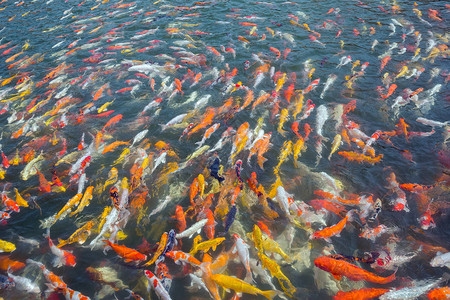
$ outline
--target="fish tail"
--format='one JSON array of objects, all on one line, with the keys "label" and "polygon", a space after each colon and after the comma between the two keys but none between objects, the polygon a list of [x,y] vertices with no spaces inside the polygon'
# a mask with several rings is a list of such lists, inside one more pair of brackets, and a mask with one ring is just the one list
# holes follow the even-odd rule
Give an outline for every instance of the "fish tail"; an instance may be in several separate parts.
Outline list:
[{"label": "fish tail", "polygon": [[57,247],[59,248],[67,244],[67,240],[63,240],[59,238],[58,239],[58,243]]},{"label": "fish tail", "polygon": [[377,283],[384,284],[390,283],[391,282],[396,279],[395,275],[396,273],[394,272],[393,274],[385,278],[381,278],[381,279],[377,281]]},{"label": "fish tail", "polygon": [[261,294],[262,295],[268,299],[273,299],[277,294],[278,296],[278,292],[273,290],[270,290],[266,291],[262,291]]},{"label": "fish tail", "polygon": [[255,282],[253,278],[252,274],[250,270],[247,270],[246,275],[244,279],[244,281],[248,283],[252,283],[255,284]]}]

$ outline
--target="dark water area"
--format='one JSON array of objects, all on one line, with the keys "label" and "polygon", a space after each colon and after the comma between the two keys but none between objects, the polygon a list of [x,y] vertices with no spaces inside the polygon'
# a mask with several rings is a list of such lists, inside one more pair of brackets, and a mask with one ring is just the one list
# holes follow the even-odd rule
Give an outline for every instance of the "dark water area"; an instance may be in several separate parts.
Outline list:
[{"label": "dark water area", "polygon": [[[429,264],[437,254],[450,248],[449,189],[449,123],[448,5],[441,1],[285,1],[259,2],[225,1],[190,2],[158,1],[5,1],[0,2],[0,114],[2,163],[0,171],[3,211],[11,215],[0,224],[0,239],[15,244],[15,251],[4,250],[0,257],[0,274],[8,276],[7,258],[27,264],[9,273],[30,279],[43,293],[30,293],[20,283],[0,290],[0,297],[7,299],[57,299],[70,289],[94,299],[126,299],[132,290],[146,299],[158,297],[150,288],[144,270],[155,272],[155,264],[143,265],[154,256],[164,232],[180,231],[174,216],[177,206],[182,207],[188,228],[206,217],[209,208],[214,217],[215,237],[226,238],[216,249],[207,251],[215,262],[226,256],[226,264],[210,273],[245,278],[246,270],[238,255],[232,256],[236,234],[247,243],[255,289],[281,291],[275,298],[330,299],[339,291],[349,291],[365,287],[390,289],[424,285],[424,281],[437,283],[433,288],[444,287],[447,267]],[[169,274],[158,278],[172,278],[169,292],[171,299],[209,299],[213,297],[203,266],[181,265],[162,255]],[[372,273],[386,278],[395,271],[396,280],[383,285],[366,281],[337,280],[313,264],[317,256],[342,255],[348,258],[390,257],[381,263],[351,262]],[[286,291],[275,275],[265,270],[271,284],[256,272],[264,265],[250,236],[258,222],[264,223],[289,260],[265,248],[263,253],[277,264],[296,291]],[[92,220],[93,225],[85,239],[60,247],[76,256],[76,266],[54,266],[55,254],[45,236],[48,228],[55,245]],[[68,201],[78,193],[84,194],[92,186],[92,200],[76,214],[56,216]],[[147,259],[130,263],[104,244],[103,239],[147,254]],[[43,271],[27,259],[40,262],[66,282],[68,289],[47,288]],[[180,239],[173,250],[189,253],[198,233]],[[313,205],[313,199],[326,200],[341,208],[339,214]],[[216,152],[225,180],[221,184],[210,170]],[[238,211],[228,233],[224,233],[227,216],[234,203]],[[372,239],[362,237],[363,233],[384,224],[384,231]],[[314,239],[312,235],[329,226],[336,231],[332,236]],[[6,199],[20,203],[15,188],[26,203],[15,213]],[[187,288],[193,284],[190,274],[196,274],[206,288]],[[225,291],[218,283],[218,298],[231,299],[235,293]],[[210,239],[207,226],[198,230],[203,242]],[[244,292],[241,299],[260,299],[264,296]],[[115,204],[110,193],[112,186],[119,191]],[[335,226],[348,216],[348,222],[338,231]],[[238,160],[243,161],[239,177],[235,172]],[[204,263],[205,256],[201,250],[194,257]],[[254,190],[248,180],[256,175],[257,183]],[[433,222],[425,224],[419,220],[425,216]],[[112,211],[101,217],[107,206]]]}]

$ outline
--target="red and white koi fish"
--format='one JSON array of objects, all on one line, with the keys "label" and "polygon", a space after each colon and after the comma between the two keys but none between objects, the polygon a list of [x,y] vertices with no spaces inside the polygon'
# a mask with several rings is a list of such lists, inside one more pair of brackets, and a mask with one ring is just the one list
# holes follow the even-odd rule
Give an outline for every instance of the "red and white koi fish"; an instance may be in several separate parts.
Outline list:
[{"label": "red and white koi fish", "polygon": [[150,291],[150,288],[153,288],[158,296],[161,300],[171,300],[171,298],[167,290],[165,290],[165,289],[160,281],[151,271],[145,270],[144,272],[146,277],[149,282],[148,291]]},{"label": "red and white koi fish", "polygon": [[74,267],[76,264],[75,256],[71,253],[67,251],[61,249],[55,246],[50,237],[50,230],[48,227],[46,236],[47,236],[49,242],[49,246],[52,253],[56,256],[53,263],[55,267],[68,266]]}]

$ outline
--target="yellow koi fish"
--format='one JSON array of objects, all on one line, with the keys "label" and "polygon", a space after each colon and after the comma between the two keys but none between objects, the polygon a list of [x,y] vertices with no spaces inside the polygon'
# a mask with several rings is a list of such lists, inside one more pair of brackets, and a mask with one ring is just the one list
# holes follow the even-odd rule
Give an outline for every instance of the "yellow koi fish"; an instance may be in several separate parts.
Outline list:
[{"label": "yellow koi fish", "polygon": [[202,251],[207,252],[211,247],[213,251],[215,251],[217,246],[221,244],[225,239],[224,237],[217,238],[203,242],[200,241],[202,240],[200,235],[199,235],[195,238],[194,239],[194,243],[191,250],[189,254],[193,256],[194,255],[199,251]]},{"label": "yellow koi fish", "polygon": [[210,276],[213,281],[217,284],[221,286],[225,289],[231,289],[238,293],[246,293],[254,295],[260,294],[268,299],[272,299],[279,293],[273,290],[263,291],[244,281],[238,278],[221,274],[215,274]]},{"label": "yellow koi fish", "polygon": [[67,239],[66,240],[58,239],[59,244],[56,246],[59,248],[65,245],[75,243],[83,244],[87,239],[89,236],[91,232],[91,228],[93,227],[94,223],[94,221],[88,221],[81,227],[77,230]]},{"label": "yellow koi fish", "polygon": [[0,252],[11,252],[15,250],[16,249],[15,245],[9,242],[2,240],[0,240]]}]

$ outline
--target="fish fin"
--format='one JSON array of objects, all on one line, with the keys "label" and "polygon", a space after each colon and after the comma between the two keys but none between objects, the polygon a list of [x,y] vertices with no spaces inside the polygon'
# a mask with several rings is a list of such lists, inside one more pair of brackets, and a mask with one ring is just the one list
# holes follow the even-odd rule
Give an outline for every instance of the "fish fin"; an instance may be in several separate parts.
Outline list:
[{"label": "fish fin", "polygon": [[248,283],[255,284],[255,282],[252,275],[251,271],[247,271],[246,273],[246,277],[245,275],[244,281]]},{"label": "fish fin", "polygon": [[58,290],[56,289],[58,288],[53,285],[49,283],[45,283],[45,284],[48,288],[49,290],[53,291]]},{"label": "fish fin", "polygon": [[337,280],[341,280],[342,279],[342,275],[338,275],[332,274],[335,279]]},{"label": "fish fin", "polygon": [[54,267],[59,268],[65,264],[65,259],[63,255],[63,257],[55,256],[53,260],[53,262],[52,262]]},{"label": "fish fin", "polygon": [[234,254],[237,252],[237,248],[235,246],[232,251],[233,255]]},{"label": "fish fin", "polygon": [[268,299],[272,299],[279,294],[279,292],[274,290],[269,290],[267,291],[262,291],[261,294],[262,295]]}]

